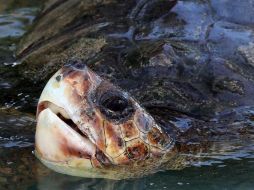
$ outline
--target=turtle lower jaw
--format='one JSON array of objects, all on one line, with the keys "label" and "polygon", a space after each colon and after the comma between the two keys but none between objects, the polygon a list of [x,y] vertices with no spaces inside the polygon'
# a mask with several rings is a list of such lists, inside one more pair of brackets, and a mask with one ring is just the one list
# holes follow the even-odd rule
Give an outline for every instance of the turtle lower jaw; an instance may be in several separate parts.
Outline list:
[{"label": "turtle lower jaw", "polygon": [[38,113],[37,123],[35,149],[37,157],[41,160],[61,164],[66,164],[69,166],[79,168],[93,168],[91,161],[96,153],[96,147],[85,135],[81,135],[78,131],[67,123],[57,114],[49,108],[47,108]]},{"label": "turtle lower jaw", "polygon": [[53,108],[49,106],[49,107],[42,110],[37,116],[37,127],[36,132],[35,151],[35,155],[44,165],[53,170],[59,173],[75,176],[85,177],[90,178],[107,178],[116,180],[119,179],[118,175],[118,171],[112,170],[108,167],[104,168],[96,157],[98,156],[99,152],[97,146],[90,141],[86,136],[81,134],[82,132],[79,131],[72,126],[68,125],[67,119],[63,118],[65,114],[62,112],[63,115],[57,114]]}]

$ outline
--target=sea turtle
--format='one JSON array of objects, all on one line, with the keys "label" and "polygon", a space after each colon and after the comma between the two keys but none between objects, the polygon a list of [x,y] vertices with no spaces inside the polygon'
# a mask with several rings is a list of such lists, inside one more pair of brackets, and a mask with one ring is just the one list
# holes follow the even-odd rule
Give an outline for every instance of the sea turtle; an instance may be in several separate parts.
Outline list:
[{"label": "sea turtle", "polygon": [[93,177],[103,177],[117,179],[140,176],[160,170],[181,168],[202,158],[226,155],[235,151],[240,144],[253,143],[253,96],[254,90],[253,79],[253,21],[246,17],[236,18],[232,10],[245,14],[253,14],[250,4],[254,1],[249,0],[244,2],[227,0],[219,3],[215,0],[204,1],[146,0],[117,1],[111,0],[85,1],[71,0],[59,1],[55,0],[47,3],[31,32],[24,38],[19,48],[17,57],[22,63],[17,68],[22,76],[38,82],[44,81],[63,65],[67,64],[50,79],[40,98],[37,111],[36,154],[41,161],[54,170],[73,175]]},{"label": "sea turtle", "polygon": [[[106,81],[102,79],[86,67],[77,66],[73,62],[70,66],[65,66],[52,77],[43,91],[38,104],[37,115],[36,144],[35,144],[37,157],[47,166],[63,173],[88,177],[105,177],[114,179],[139,175],[155,169],[163,163],[162,156],[171,151],[174,146],[174,141],[154,120],[138,103],[125,92]],[[129,172],[126,171],[127,167]]]},{"label": "sea turtle", "polygon": [[[43,91],[38,104],[37,113],[37,120],[35,150],[36,156],[48,167],[58,172],[75,176],[118,179],[134,177],[138,177],[152,173],[162,169],[179,169],[185,167],[188,162],[193,162],[201,159],[193,158],[198,155],[201,157],[205,155],[208,157],[223,151],[231,151],[235,148],[229,147],[239,143],[235,138],[240,138],[251,137],[254,131],[253,118],[253,113],[250,108],[246,110],[236,110],[233,112],[221,114],[220,118],[214,121],[207,122],[195,120],[182,115],[178,118],[180,123],[175,122],[176,126],[161,126],[126,92],[106,81],[102,79],[83,64],[73,62],[61,69],[51,78]],[[179,127],[178,135],[174,130],[174,127]],[[252,140],[251,139],[242,140],[243,144]],[[184,155],[191,153],[195,156],[188,156]],[[188,124],[183,123],[187,119]],[[233,121],[228,120],[233,118]]]}]

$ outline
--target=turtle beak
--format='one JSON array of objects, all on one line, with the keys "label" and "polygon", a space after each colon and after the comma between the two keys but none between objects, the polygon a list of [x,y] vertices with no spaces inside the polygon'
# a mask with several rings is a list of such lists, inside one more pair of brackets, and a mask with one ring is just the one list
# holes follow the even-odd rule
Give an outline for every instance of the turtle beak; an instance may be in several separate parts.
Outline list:
[{"label": "turtle beak", "polygon": [[[47,161],[57,163],[65,163],[68,167],[72,166],[75,168],[83,168],[84,169],[91,168],[98,165],[98,161],[96,157],[104,158],[104,164],[108,161],[97,148],[96,143],[92,142],[88,136],[92,134],[86,134],[85,130],[80,130],[81,127],[80,120],[82,113],[82,105],[87,105],[80,99],[79,92],[85,92],[85,87],[88,81],[83,81],[79,82],[85,86],[75,86],[71,81],[72,74],[76,76],[75,80],[83,77],[86,70],[73,71],[71,68],[62,68],[49,80],[40,97],[37,109],[37,122],[35,142],[35,151],[38,158],[42,161]],[[94,83],[99,82],[96,77],[91,76],[92,84],[88,86],[92,87]],[[65,75],[69,75],[64,79]]]},{"label": "turtle beak", "polygon": [[47,160],[52,162],[56,162],[61,163],[68,162],[68,165],[74,164],[78,164],[87,168],[91,167],[91,159],[95,156],[96,152],[96,146],[88,139],[86,135],[79,131],[77,127],[73,121],[72,121],[71,117],[78,108],[74,105],[70,105],[66,111],[63,107],[70,104],[68,104],[68,98],[66,92],[68,92],[68,86],[65,86],[64,83],[60,83],[58,79],[62,74],[58,71],[49,81],[42,93],[39,102],[37,110],[37,117],[36,138],[35,147],[37,156],[42,160]]}]

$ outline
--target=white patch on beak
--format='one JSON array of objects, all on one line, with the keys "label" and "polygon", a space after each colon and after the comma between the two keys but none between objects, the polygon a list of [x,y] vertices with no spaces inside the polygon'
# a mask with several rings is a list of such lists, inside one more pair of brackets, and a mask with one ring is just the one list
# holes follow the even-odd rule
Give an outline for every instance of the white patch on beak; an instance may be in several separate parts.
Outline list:
[{"label": "white patch on beak", "polygon": [[66,94],[66,92],[70,92],[73,90],[72,87],[65,83],[61,81],[60,82],[56,80],[56,79],[57,76],[61,76],[61,71],[58,71],[48,82],[43,91],[39,100],[39,103],[44,102],[51,102],[60,107],[65,108],[65,110],[68,114],[69,116],[74,115],[75,117],[75,112],[79,109],[75,106],[69,104],[68,97]]}]

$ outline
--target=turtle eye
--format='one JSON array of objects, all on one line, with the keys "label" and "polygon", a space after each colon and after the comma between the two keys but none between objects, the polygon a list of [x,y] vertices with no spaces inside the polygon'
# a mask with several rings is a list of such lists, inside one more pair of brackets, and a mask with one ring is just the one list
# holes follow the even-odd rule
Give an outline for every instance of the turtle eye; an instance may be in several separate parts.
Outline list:
[{"label": "turtle eye", "polygon": [[127,120],[133,115],[134,109],[131,101],[126,97],[120,94],[122,93],[120,92],[109,91],[102,94],[99,100],[99,106],[101,113],[105,115],[107,119],[117,122],[122,122]]},{"label": "turtle eye", "polygon": [[113,97],[109,97],[102,100],[101,105],[106,109],[111,112],[123,112],[128,106],[128,102],[125,98],[117,96],[111,96]]}]

